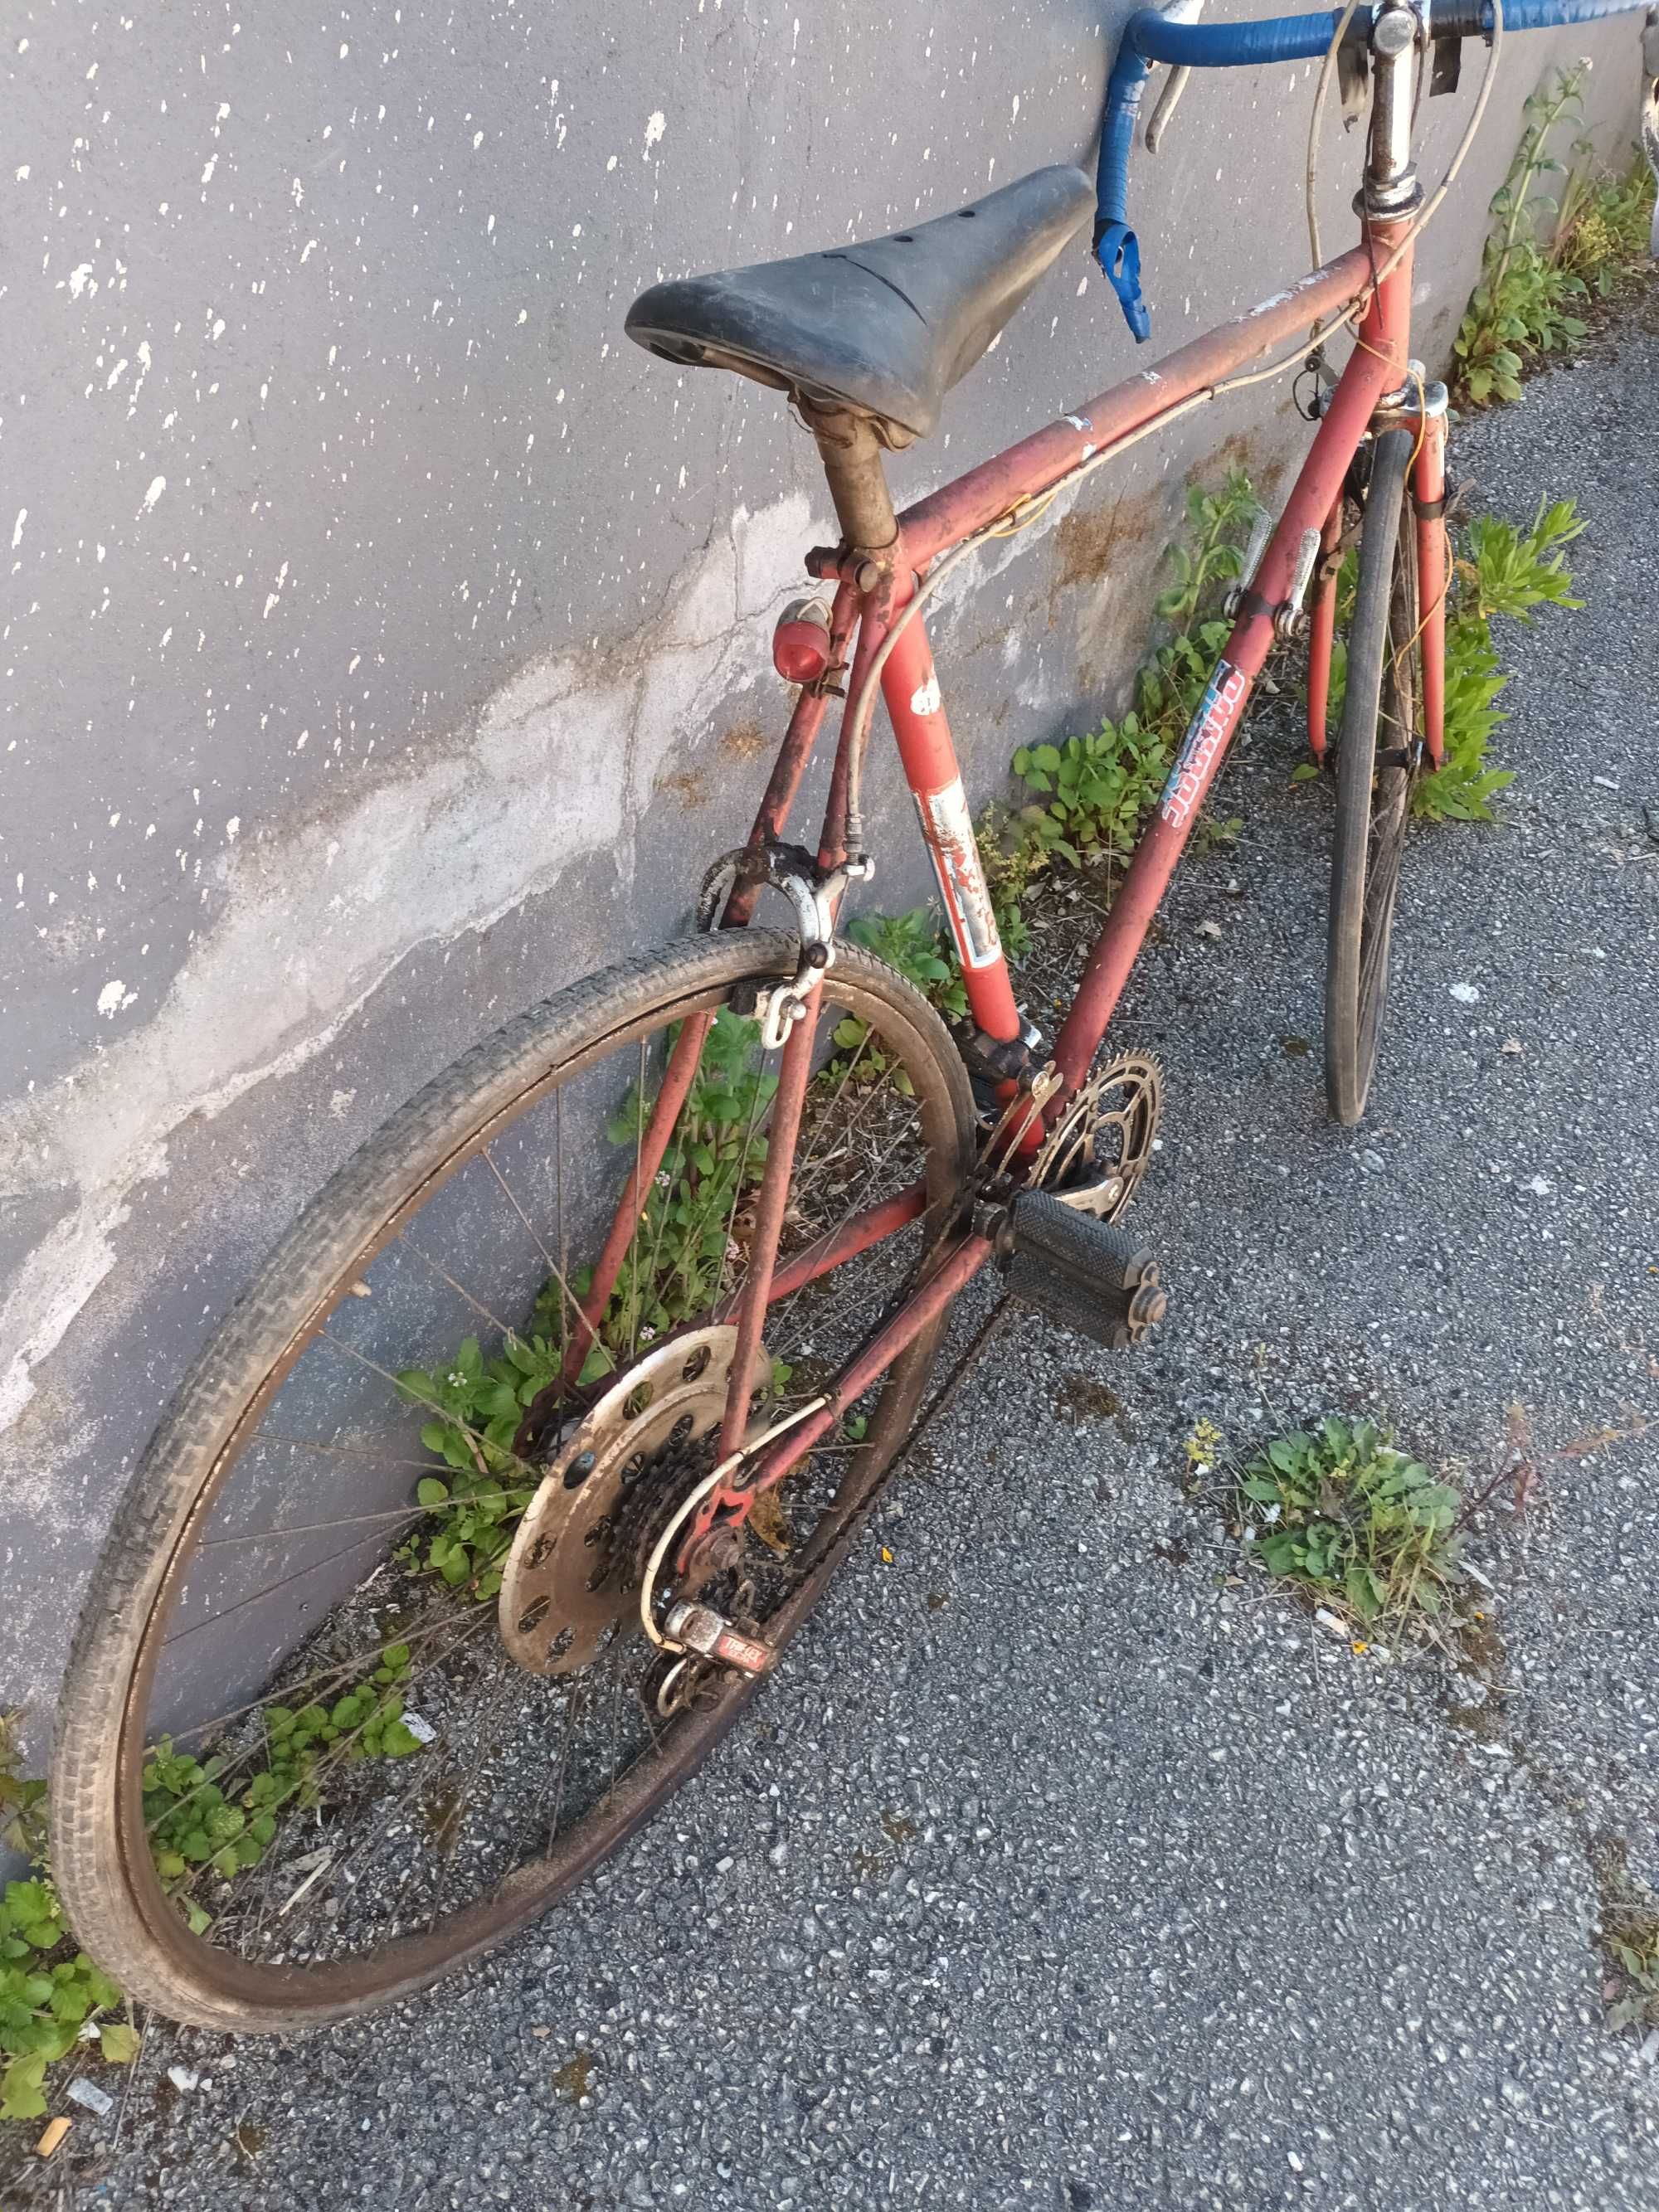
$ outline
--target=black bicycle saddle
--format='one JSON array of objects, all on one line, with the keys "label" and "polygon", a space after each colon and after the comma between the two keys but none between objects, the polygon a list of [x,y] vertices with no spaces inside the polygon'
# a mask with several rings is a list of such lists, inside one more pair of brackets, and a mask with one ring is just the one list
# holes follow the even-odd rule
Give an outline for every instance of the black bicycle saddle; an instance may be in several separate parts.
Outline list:
[{"label": "black bicycle saddle", "polygon": [[1078,168],[1059,164],[1039,170],[948,215],[876,240],[744,268],[657,283],[635,300],[626,318],[627,334],[657,355],[678,363],[732,368],[818,408],[847,408],[872,419],[885,444],[903,445],[936,428],[944,396],[980,358],[1068,240],[1089,221],[1095,206],[1094,188]]}]

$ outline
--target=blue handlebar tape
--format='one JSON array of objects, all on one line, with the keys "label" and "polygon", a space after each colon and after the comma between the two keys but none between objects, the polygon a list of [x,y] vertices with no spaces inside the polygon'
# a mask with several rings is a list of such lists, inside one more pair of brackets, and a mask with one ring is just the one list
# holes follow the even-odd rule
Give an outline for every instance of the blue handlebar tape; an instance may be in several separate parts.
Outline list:
[{"label": "blue handlebar tape", "polygon": [[1097,165],[1095,250],[1100,265],[1112,284],[1137,343],[1150,337],[1150,319],[1140,289],[1140,259],[1138,242],[1127,221],[1127,172],[1141,98],[1152,60],[1176,66],[1228,67],[1322,56],[1328,46],[1341,10],[1249,23],[1204,25],[1173,22],[1155,9],[1138,10],[1126,26],[1109,82]]},{"label": "blue handlebar tape", "polygon": [[[1139,243],[1127,220],[1127,169],[1142,94],[1152,62],[1192,67],[1239,67],[1322,57],[1341,17],[1340,9],[1245,23],[1181,23],[1149,7],[1137,11],[1126,23],[1109,82],[1097,165],[1095,250],[1138,343],[1150,336],[1150,319],[1140,289]],[[1508,31],[1580,25],[1642,8],[1649,0],[1506,0],[1503,20]],[[1491,36],[1493,13],[1488,0],[1429,0],[1429,33]]]}]

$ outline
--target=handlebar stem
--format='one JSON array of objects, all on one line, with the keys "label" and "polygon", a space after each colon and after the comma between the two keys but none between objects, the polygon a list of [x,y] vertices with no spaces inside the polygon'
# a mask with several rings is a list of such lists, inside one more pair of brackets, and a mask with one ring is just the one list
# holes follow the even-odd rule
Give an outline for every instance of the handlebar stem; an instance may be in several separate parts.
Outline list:
[{"label": "handlebar stem", "polygon": [[1384,6],[1373,22],[1370,41],[1373,67],[1373,88],[1363,203],[1365,213],[1376,217],[1395,216],[1413,211],[1423,198],[1412,156],[1414,64],[1421,26],[1416,9],[1407,4]]}]

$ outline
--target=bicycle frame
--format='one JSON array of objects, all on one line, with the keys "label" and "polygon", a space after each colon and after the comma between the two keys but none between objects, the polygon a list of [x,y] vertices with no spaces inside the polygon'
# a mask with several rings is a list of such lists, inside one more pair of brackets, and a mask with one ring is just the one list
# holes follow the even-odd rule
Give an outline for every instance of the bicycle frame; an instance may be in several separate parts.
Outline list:
[{"label": "bicycle frame", "polygon": [[[1411,484],[1417,514],[1425,744],[1437,764],[1442,756],[1444,424],[1407,385],[1415,180],[1410,168],[1408,58],[1386,57],[1377,65],[1360,245],[1243,314],[1133,375],[902,511],[890,555],[874,562],[855,540],[808,556],[808,573],[836,586],[830,617],[830,675],[801,690],[750,836],[755,848],[780,839],[825,718],[834,675],[847,673],[847,704],[819,840],[822,869],[847,860],[849,784],[861,690],[893,629],[879,684],[954,938],[973,1020],[989,1042],[1017,1042],[1024,1027],[998,935],[922,612],[898,619],[933,562],[1000,522],[1019,527],[1024,512],[1088,463],[1095,465],[1327,319],[1359,309],[1356,346],[1323,410],[1304,463],[1241,599],[1227,644],[1186,733],[1153,817],[1140,838],[1052,1049],[1063,1101],[1084,1079],[1270,650],[1311,581],[1310,740],[1322,756],[1344,487],[1357,453],[1379,421],[1413,422],[1419,434]],[[702,1502],[678,1556],[682,1564],[716,1522],[739,1523],[757,1492],[779,1480],[943,1310],[992,1254],[991,1242],[966,1222],[938,1224],[922,1283],[823,1399],[747,1468],[737,1465],[749,1416],[750,1370],[768,1305],[914,1221],[924,1210],[920,1186],[845,1224],[834,1238],[776,1267],[779,1234],[813,1053],[816,1022],[799,1020],[785,1042],[745,1284],[736,1306],[739,1347],[720,1444],[727,1480]],[[570,1348],[572,1369],[594,1339],[651,1178],[658,1172],[697,1065],[709,1017],[682,1029],[584,1306],[588,1334]],[[758,893],[740,886],[728,904],[723,927],[747,924]],[[1395,188],[1395,204],[1380,211],[1370,189],[1383,171]]]}]

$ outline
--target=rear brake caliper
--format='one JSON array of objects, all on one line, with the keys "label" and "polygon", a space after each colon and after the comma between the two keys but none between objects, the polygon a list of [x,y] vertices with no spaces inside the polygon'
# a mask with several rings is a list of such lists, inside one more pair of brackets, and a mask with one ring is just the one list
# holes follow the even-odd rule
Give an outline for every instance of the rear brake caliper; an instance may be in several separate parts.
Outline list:
[{"label": "rear brake caliper", "polygon": [[760,988],[753,1009],[761,1023],[763,1049],[780,1048],[796,1022],[806,1012],[827,969],[834,964],[836,919],[839,899],[850,881],[868,879],[874,871],[869,857],[861,856],[826,872],[803,847],[769,840],[765,844],[737,848],[719,857],[704,876],[697,903],[697,927],[705,932],[715,927],[738,884],[765,884],[785,894],[794,910],[800,948],[796,972],[792,980]]}]

